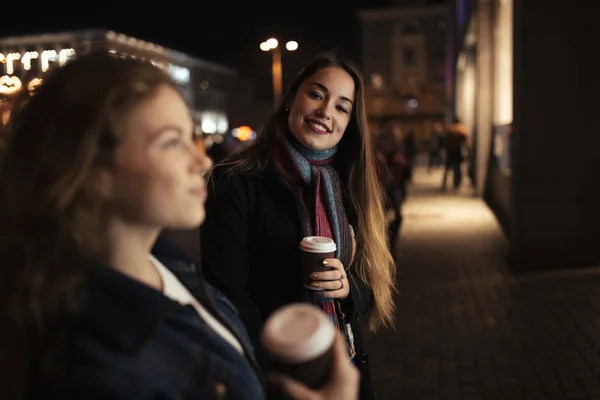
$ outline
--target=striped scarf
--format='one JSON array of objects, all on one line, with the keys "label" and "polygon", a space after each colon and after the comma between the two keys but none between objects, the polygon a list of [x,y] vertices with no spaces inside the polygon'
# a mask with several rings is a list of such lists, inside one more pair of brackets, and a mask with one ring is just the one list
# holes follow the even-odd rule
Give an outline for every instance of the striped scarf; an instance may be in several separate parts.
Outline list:
[{"label": "striped scarf", "polygon": [[[338,247],[334,256],[341,261],[347,271],[350,267],[353,260],[353,241],[351,229],[344,208],[339,175],[332,165],[337,146],[326,150],[313,150],[305,147],[292,138],[283,142],[283,149],[288,156],[296,173],[303,183],[291,187],[296,199],[300,218],[303,237],[310,236],[324,236],[333,239]],[[342,314],[338,302],[320,295],[318,291],[306,289],[305,293],[307,301],[323,310],[329,317],[332,322],[342,333],[346,339],[349,358],[353,358],[355,354],[354,341],[351,327],[340,318]],[[314,196],[314,205],[311,211],[311,202],[306,202],[307,196]]]}]

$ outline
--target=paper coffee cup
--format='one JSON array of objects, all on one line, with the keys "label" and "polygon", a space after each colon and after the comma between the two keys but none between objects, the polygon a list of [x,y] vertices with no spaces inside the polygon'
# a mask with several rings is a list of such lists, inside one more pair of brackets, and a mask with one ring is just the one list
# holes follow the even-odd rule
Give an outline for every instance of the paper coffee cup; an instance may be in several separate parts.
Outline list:
[{"label": "paper coffee cup", "polygon": [[330,238],[319,236],[309,236],[304,238],[303,238],[299,245],[301,252],[301,260],[303,285],[307,288],[313,290],[322,290],[324,289],[311,287],[309,283],[315,279],[311,279],[311,274],[315,272],[330,271],[332,268],[322,264],[323,260],[334,257],[337,247],[335,242]]},{"label": "paper coffee cup", "polygon": [[267,319],[262,332],[262,341],[268,356],[268,370],[287,375],[303,383],[313,389],[318,389],[326,384],[330,378],[332,361],[332,346],[335,336],[335,328],[324,312],[312,305],[303,303],[295,303],[283,307],[276,311]]}]

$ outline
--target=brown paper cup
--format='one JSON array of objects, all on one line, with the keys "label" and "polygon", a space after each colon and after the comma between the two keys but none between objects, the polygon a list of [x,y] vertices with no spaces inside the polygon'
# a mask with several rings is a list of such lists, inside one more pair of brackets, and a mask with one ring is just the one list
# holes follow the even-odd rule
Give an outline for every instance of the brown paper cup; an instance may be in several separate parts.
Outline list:
[{"label": "brown paper cup", "polygon": [[307,288],[313,290],[324,290],[321,288],[314,288],[309,284],[316,279],[311,278],[311,274],[315,272],[322,272],[331,270],[332,268],[328,266],[323,265],[323,260],[334,257],[335,252],[322,253],[318,253],[303,251],[301,249],[301,260],[303,281],[303,285]]}]

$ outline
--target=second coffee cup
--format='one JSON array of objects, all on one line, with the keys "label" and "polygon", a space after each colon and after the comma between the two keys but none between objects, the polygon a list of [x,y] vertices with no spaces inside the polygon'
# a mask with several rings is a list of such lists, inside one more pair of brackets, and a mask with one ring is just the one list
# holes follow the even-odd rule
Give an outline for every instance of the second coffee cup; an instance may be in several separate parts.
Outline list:
[{"label": "second coffee cup", "polygon": [[323,260],[334,257],[337,247],[335,242],[330,238],[319,236],[309,236],[304,238],[303,238],[299,245],[301,252],[302,278],[304,287],[313,290],[323,290],[321,289],[310,286],[310,282],[315,280],[310,276],[315,272],[322,272],[331,270],[333,268],[323,265]]},{"label": "second coffee cup", "polygon": [[325,385],[330,379],[333,359],[333,344],[335,336],[335,327],[323,311],[312,305],[304,303],[292,303],[275,311],[266,321],[261,334],[263,344],[266,351],[267,370],[290,376],[312,389],[318,389]]}]

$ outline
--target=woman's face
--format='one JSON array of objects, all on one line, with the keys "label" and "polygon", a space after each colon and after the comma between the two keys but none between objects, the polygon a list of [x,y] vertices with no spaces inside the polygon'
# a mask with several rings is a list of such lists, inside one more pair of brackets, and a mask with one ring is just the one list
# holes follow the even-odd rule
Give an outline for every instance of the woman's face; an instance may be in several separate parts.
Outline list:
[{"label": "woman's face", "polygon": [[305,147],[315,150],[325,150],[333,147],[339,143],[350,121],[355,100],[355,86],[352,77],[343,69],[335,67],[328,67],[319,70],[303,82],[298,91],[290,108],[288,120],[289,129],[295,138]]},{"label": "woman's face", "polygon": [[181,96],[171,87],[165,85],[158,88],[153,96],[137,105],[125,121],[123,138],[116,150],[114,167],[108,172],[109,176],[110,200],[116,217],[129,224],[140,225],[153,228],[189,229],[199,226],[205,219],[206,184],[203,175],[212,165],[210,158],[200,152],[193,140],[193,124],[186,105]]}]

